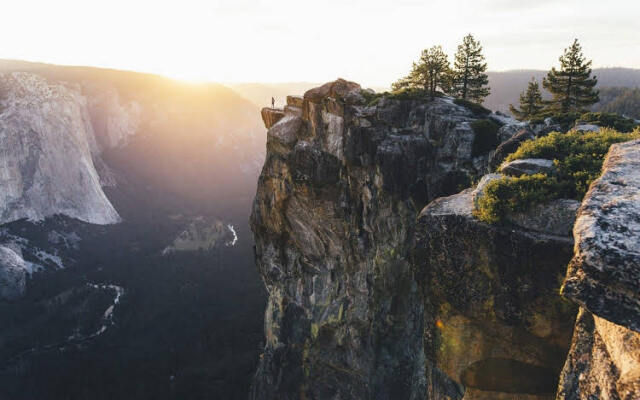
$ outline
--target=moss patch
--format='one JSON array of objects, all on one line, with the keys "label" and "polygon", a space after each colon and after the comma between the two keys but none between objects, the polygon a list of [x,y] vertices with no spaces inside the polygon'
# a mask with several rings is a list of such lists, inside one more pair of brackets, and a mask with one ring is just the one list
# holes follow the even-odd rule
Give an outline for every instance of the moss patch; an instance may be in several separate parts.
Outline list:
[{"label": "moss patch", "polygon": [[623,133],[610,129],[602,129],[601,132],[570,132],[565,134],[554,132],[545,137],[524,142],[516,152],[507,157],[506,161],[530,158],[554,159],[557,171],[554,175],[540,174],[517,177],[505,177],[490,182],[485,189],[485,194],[479,201],[475,214],[477,218],[490,223],[501,222],[507,214],[526,211],[534,205],[562,198],[581,200],[592,182],[600,175],[603,162],[609,148],[612,144],[640,138],[640,128],[631,133]]}]

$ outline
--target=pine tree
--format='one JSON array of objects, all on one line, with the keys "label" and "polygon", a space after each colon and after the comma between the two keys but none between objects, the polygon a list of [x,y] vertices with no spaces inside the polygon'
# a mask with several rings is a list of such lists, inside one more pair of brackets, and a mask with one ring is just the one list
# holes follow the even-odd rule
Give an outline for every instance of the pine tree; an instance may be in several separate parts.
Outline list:
[{"label": "pine tree", "polygon": [[441,46],[434,46],[429,49],[424,49],[418,62],[414,62],[412,69],[409,75],[392,84],[392,90],[398,90],[404,88],[417,88],[422,89],[428,92],[431,98],[435,97],[438,87],[444,88],[444,79],[450,68],[447,56],[443,51]]},{"label": "pine tree", "polygon": [[532,77],[531,81],[529,82],[526,90],[521,93],[519,101],[520,109],[518,109],[512,105],[510,105],[510,110],[519,120],[527,120],[539,114],[544,107],[544,103],[541,94],[538,82]]},{"label": "pine tree", "polygon": [[564,54],[559,58],[560,64],[560,70],[556,70],[554,66],[543,80],[543,87],[552,94],[552,98],[548,103],[547,111],[567,113],[567,112],[582,111],[588,106],[597,103],[599,100],[598,91],[594,89],[597,83],[597,77],[591,77],[591,61],[586,61],[582,53],[581,46],[576,38],[572,45],[568,48],[564,50]]},{"label": "pine tree", "polygon": [[485,72],[487,67],[480,43],[470,34],[463,38],[463,43],[459,46],[455,55],[454,66],[451,76],[451,94],[457,97],[470,100],[481,103],[485,97],[489,95],[490,89],[486,86],[488,83],[488,77]]}]

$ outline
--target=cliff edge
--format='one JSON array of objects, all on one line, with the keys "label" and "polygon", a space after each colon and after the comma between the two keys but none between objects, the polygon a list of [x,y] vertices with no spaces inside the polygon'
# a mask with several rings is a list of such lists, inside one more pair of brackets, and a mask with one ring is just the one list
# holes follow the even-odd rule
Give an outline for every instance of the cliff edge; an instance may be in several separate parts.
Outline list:
[{"label": "cliff edge", "polygon": [[[593,183],[582,204],[572,199],[552,199],[525,211],[507,214],[501,223],[489,224],[475,217],[488,183],[502,176],[554,172],[554,162],[542,158],[500,162],[524,140],[549,133],[550,126],[539,131],[486,111],[479,115],[446,97],[431,99],[372,93],[352,82],[338,80],[308,91],[303,97],[289,97],[285,109],[263,109],[262,116],[267,128],[267,156],[259,182],[251,219],[258,267],[269,293],[265,322],[266,345],[251,390],[251,399],[462,399],[469,400],[634,399],[640,397],[640,321],[638,225],[640,218],[640,140],[612,146],[599,179]],[[487,140],[487,129],[495,125],[496,140]],[[498,164],[500,173],[487,173]]]},{"label": "cliff edge", "polygon": [[252,399],[363,399],[424,399],[428,393],[458,397],[459,386],[426,361],[423,343],[424,325],[424,303],[408,257],[411,250],[417,212],[432,199],[457,192],[487,171],[489,152],[478,153],[473,123],[488,117],[478,115],[448,98],[424,99],[401,99],[385,96],[376,97],[353,82],[338,80],[308,91],[302,98],[290,97],[284,110],[264,109],[262,115],[267,127],[267,156],[259,181],[251,219],[255,240],[257,264],[269,294],[265,320],[266,345],[251,391]]},{"label": "cliff edge", "polygon": [[640,140],[612,145],[604,164],[601,177],[592,184],[580,208],[574,229],[575,245],[575,254],[569,266],[562,290],[564,295],[581,305],[571,348],[561,378],[558,399],[577,399],[588,398],[611,399],[640,399],[640,243],[638,239],[640,231]]}]

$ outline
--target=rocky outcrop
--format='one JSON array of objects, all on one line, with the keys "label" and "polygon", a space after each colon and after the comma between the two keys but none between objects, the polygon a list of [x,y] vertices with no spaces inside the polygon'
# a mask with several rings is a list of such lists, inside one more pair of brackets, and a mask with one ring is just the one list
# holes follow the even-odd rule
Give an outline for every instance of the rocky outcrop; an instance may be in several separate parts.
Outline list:
[{"label": "rocky outcrop", "polygon": [[600,126],[592,124],[576,124],[572,129],[574,130],[586,132],[599,132],[600,130]]},{"label": "rocky outcrop", "polygon": [[0,103],[0,194],[0,223],[26,218],[33,220],[40,220],[53,215],[62,214],[88,222],[100,224],[116,223],[121,219],[103,192],[99,175],[94,164],[93,155],[98,151],[85,100],[78,92],[59,84],[54,84],[35,74],[14,72],[0,75],[0,85],[3,97]]},{"label": "rocky outcrop", "polygon": [[482,195],[484,184],[501,176],[493,174],[485,176],[476,190],[469,189],[455,195],[435,200],[420,213],[416,233],[416,242],[413,257],[416,278],[424,301],[425,331],[424,339],[426,360],[431,360],[435,369],[442,372],[450,386],[458,387],[458,394],[448,394],[449,398],[482,399],[552,399],[571,338],[575,308],[571,303],[561,298],[558,293],[562,277],[572,253],[570,230],[574,218],[558,219],[558,208],[547,204],[542,211],[550,216],[544,220],[562,221],[564,227],[555,236],[539,230],[549,231],[548,226],[538,227],[540,218],[536,215],[519,215],[519,226],[495,226],[480,222],[473,215],[475,199]]},{"label": "rocky outcrop", "polygon": [[227,246],[231,246],[236,244],[237,238],[235,231],[232,225],[226,224],[221,220],[217,219],[207,219],[203,217],[197,217],[188,224],[184,230],[180,232],[170,245],[163,250],[163,255],[184,251],[206,251]]},{"label": "rocky outcrop", "polygon": [[640,243],[637,239],[640,233],[640,140],[613,145],[603,166],[603,173],[599,179],[593,183],[581,206],[574,230],[576,241],[576,252],[569,268],[563,290],[564,295],[578,302],[590,311],[617,324],[625,326],[636,331],[640,330]]},{"label": "rocky outcrop", "polygon": [[529,210],[519,213],[506,216],[508,222],[516,226],[530,230],[543,233],[560,236],[571,236],[572,231],[577,211],[581,203],[571,199],[557,199],[545,203],[532,206]]},{"label": "rocky outcrop", "polygon": [[0,246],[0,300],[15,300],[21,297],[24,293],[26,289],[26,283],[27,267],[25,262],[20,255],[10,248],[5,246]]},{"label": "rocky outcrop", "polygon": [[639,398],[640,392],[640,361],[637,356],[640,352],[640,335],[636,332],[597,316],[582,308],[577,319],[572,344],[560,380],[557,399],[561,400],[600,399],[619,399],[630,400]]},{"label": "rocky outcrop", "polygon": [[490,158],[489,165],[492,171],[496,170],[509,154],[514,153],[524,141],[535,138],[535,134],[534,131],[527,127],[520,130],[510,138],[500,144]]},{"label": "rocky outcrop", "polygon": [[499,169],[500,172],[507,175],[518,177],[522,175],[531,175],[540,173],[549,174],[553,173],[555,169],[553,160],[541,159],[518,159],[503,164]]},{"label": "rocky outcrop", "polygon": [[266,107],[261,110],[261,115],[266,128],[270,128],[277,123],[280,119],[284,117],[284,111],[280,109]]},{"label": "rocky outcrop", "polygon": [[[408,256],[412,248],[416,213],[431,199],[458,191],[487,170],[487,156],[472,157],[472,146],[475,134],[469,123],[477,119],[470,111],[443,97],[430,101],[380,98],[374,106],[367,106],[359,86],[351,82],[339,80],[308,91],[302,100],[294,98],[282,112],[282,118],[270,126],[272,119],[264,118],[268,127],[266,160],[259,182],[251,219],[258,267],[269,293],[265,322],[266,344],[251,391],[251,399],[393,399],[460,398],[463,389],[459,382],[444,373],[425,357],[423,342],[425,314],[421,291],[425,282],[416,281]],[[539,335],[554,336],[553,319],[541,317],[538,322]],[[511,294],[520,301],[550,298],[526,289],[524,295]],[[567,243],[556,245],[568,259]],[[546,358],[547,352],[535,350],[536,360]],[[554,271],[555,264],[548,264],[544,272]],[[523,318],[506,311],[508,318]],[[526,288],[525,282],[512,290]],[[545,339],[538,338],[536,343],[545,343]]]},{"label": "rocky outcrop", "polygon": [[[499,400],[602,399],[634,399],[640,397],[640,258],[637,237],[640,232],[640,140],[613,146],[604,165],[602,177],[593,184],[581,206],[576,200],[558,199],[534,206],[528,211],[506,216],[502,224],[490,225],[476,219],[474,212],[489,182],[523,174],[554,173],[551,160],[521,160],[503,165],[499,173],[487,175],[523,142],[557,129],[550,120],[538,126],[504,126],[499,129],[505,140],[496,151],[474,158],[471,150],[476,136],[470,125],[479,118],[503,119],[477,116],[445,97],[429,101],[396,99],[382,96],[374,100],[355,83],[339,80],[308,91],[303,98],[288,98],[286,106],[267,118],[267,155],[254,203],[251,224],[255,239],[257,264],[269,294],[265,320],[266,345],[251,390],[251,399],[434,399]],[[482,176],[475,188],[460,191]]]},{"label": "rocky outcrop", "polygon": [[572,347],[563,371],[559,399],[599,398],[606,399],[635,399],[640,397],[640,286],[640,246],[637,239],[640,232],[640,140],[612,145],[604,165],[601,177],[592,184],[580,208],[574,230],[576,240],[574,257],[570,264],[562,290],[565,296],[579,303],[583,307],[576,326]]}]

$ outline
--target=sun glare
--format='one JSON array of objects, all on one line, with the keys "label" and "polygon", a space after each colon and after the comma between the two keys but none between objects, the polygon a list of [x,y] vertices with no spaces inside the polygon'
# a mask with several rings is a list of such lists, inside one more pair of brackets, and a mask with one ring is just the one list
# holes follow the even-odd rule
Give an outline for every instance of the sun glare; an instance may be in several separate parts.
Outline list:
[{"label": "sun glare", "polygon": [[195,71],[184,68],[179,67],[174,69],[165,69],[156,72],[157,74],[179,81],[190,84],[200,84],[215,81],[212,78],[213,74],[211,72],[207,73],[203,71]]}]

